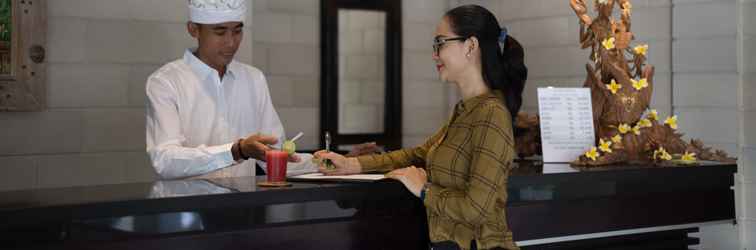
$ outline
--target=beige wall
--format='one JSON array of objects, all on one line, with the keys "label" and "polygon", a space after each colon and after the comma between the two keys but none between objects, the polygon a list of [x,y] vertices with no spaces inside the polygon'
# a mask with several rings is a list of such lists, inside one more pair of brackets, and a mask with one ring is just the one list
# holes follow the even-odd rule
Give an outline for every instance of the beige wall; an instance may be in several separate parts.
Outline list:
[{"label": "beige wall", "polygon": [[261,69],[267,78],[273,102],[285,128],[288,137],[292,137],[301,131],[306,135],[297,142],[300,149],[315,149],[318,144],[319,122],[319,106],[320,98],[319,91],[320,71],[319,0],[254,0],[251,44],[253,52],[252,65]]},{"label": "beige wall", "polygon": [[436,0],[402,0],[402,47],[402,73],[403,109],[402,118],[403,146],[415,146],[424,142],[427,137],[437,130],[448,117],[449,111],[447,94],[451,85],[439,81],[436,71],[435,64],[432,59],[432,41],[436,26],[443,14],[448,8],[448,2]]},{"label": "beige wall", "polygon": [[739,64],[738,70],[740,78],[738,101],[738,115],[740,123],[739,145],[740,149],[739,172],[736,176],[736,198],[738,222],[740,229],[741,249],[756,249],[756,131],[752,128],[756,127],[756,0],[739,0],[735,9],[739,10],[738,17],[738,33],[737,31]]},{"label": "beige wall", "polygon": [[[738,58],[739,50],[737,46],[738,20],[737,1],[731,0],[722,1],[710,0],[673,0],[673,80],[674,84],[673,101],[675,114],[679,115],[680,129],[690,137],[700,138],[709,145],[727,150],[731,154],[741,157],[738,147],[740,130],[738,106],[739,81]],[[740,249],[740,243],[738,231],[743,229],[738,226],[726,224],[702,228],[700,235],[702,242],[698,249]],[[737,199],[736,205],[744,200]],[[741,185],[736,179],[736,187]]]},{"label": "beige wall", "polygon": [[[144,83],[148,74],[164,63],[179,57],[185,48],[194,44],[185,31],[186,10],[177,8],[186,4],[183,0],[157,1],[79,0],[75,1],[48,1],[48,46],[47,88],[48,106],[45,112],[19,113],[0,113],[0,123],[4,131],[0,136],[0,190],[126,182],[152,179],[153,175],[145,157],[144,112]],[[249,62],[251,57],[251,45],[246,43],[241,50],[240,59]]]}]

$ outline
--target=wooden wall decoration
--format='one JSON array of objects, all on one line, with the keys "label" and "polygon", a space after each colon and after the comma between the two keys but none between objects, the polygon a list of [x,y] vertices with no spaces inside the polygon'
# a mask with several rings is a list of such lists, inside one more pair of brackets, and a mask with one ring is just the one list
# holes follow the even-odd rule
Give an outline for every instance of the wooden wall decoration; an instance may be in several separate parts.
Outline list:
[{"label": "wooden wall decoration", "polygon": [[46,0],[0,0],[0,111],[42,111],[46,106],[46,66],[45,62],[46,54],[47,18]]},{"label": "wooden wall decoration", "polygon": [[[580,22],[580,44],[583,49],[590,48],[589,62],[586,66],[587,77],[583,86],[590,88],[593,107],[594,126],[597,132],[596,145],[572,162],[572,165],[587,166],[594,166],[624,163],[635,163],[665,165],[696,165],[698,160],[707,160],[733,163],[737,160],[728,156],[724,151],[718,150],[713,151],[698,140],[683,141],[681,133],[677,132],[678,124],[676,115],[661,119],[655,110],[649,107],[654,83],[654,67],[646,62],[649,48],[647,44],[632,44],[634,36],[631,30],[632,5],[629,0],[594,0],[594,10],[599,16],[591,17],[585,0],[570,0],[570,5],[575,12]],[[517,127],[520,132],[517,142],[519,156],[527,156],[539,153],[540,139],[537,116],[519,114]],[[614,15],[615,6],[619,11],[618,15]]]}]

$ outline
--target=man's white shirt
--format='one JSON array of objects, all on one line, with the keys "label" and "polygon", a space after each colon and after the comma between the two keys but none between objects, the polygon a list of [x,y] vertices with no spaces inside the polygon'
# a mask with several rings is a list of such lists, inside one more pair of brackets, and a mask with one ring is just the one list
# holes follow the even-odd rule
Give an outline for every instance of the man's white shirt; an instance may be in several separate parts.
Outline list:
[{"label": "man's white shirt", "polygon": [[233,160],[231,149],[233,143],[252,134],[257,133],[279,137],[278,148],[285,138],[284,129],[272,104],[266,80],[261,71],[251,66],[234,61],[229,64],[223,78],[219,77],[218,72],[197,58],[189,48],[184,54],[183,58],[164,65],[149,77],[146,84],[147,102],[146,136],[147,150],[154,168],[162,179],[175,179],[202,175],[237,164],[242,164],[254,174],[254,160],[238,163]]}]

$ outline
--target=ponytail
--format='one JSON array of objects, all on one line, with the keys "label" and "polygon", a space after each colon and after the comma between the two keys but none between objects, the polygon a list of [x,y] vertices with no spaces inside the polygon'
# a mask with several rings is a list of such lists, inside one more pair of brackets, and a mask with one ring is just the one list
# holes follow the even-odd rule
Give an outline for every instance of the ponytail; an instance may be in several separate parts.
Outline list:
[{"label": "ponytail", "polygon": [[500,81],[505,100],[504,101],[506,106],[513,116],[513,122],[522,105],[522,95],[527,78],[528,70],[524,63],[524,49],[516,39],[511,36],[507,36],[503,45],[502,52],[499,57],[501,64],[502,79]]}]

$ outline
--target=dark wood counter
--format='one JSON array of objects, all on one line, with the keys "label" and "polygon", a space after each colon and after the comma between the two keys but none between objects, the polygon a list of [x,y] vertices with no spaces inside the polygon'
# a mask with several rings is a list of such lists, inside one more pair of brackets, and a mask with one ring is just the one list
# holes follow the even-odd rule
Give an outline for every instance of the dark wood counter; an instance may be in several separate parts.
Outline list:
[{"label": "dark wood counter", "polygon": [[[38,249],[124,249],[137,247],[151,249],[423,249],[427,244],[427,232],[423,205],[398,182],[384,181],[369,183],[298,183],[286,188],[260,188],[255,185],[262,177],[142,183],[0,192],[0,248]],[[602,168],[582,169],[561,165],[520,162],[509,178],[507,218],[517,242],[531,242],[535,240],[627,230],[730,220],[735,219],[733,183],[736,165],[708,163],[693,167],[616,166]],[[631,238],[612,235],[588,241],[583,240],[558,243],[554,240],[530,248],[567,249],[594,246],[599,242],[608,248],[617,242],[627,242]],[[696,243],[695,239],[688,239],[687,233],[695,230],[695,225],[690,227],[653,234],[633,234],[637,241],[646,244],[673,244],[665,234],[675,234],[678,242]]]}]

